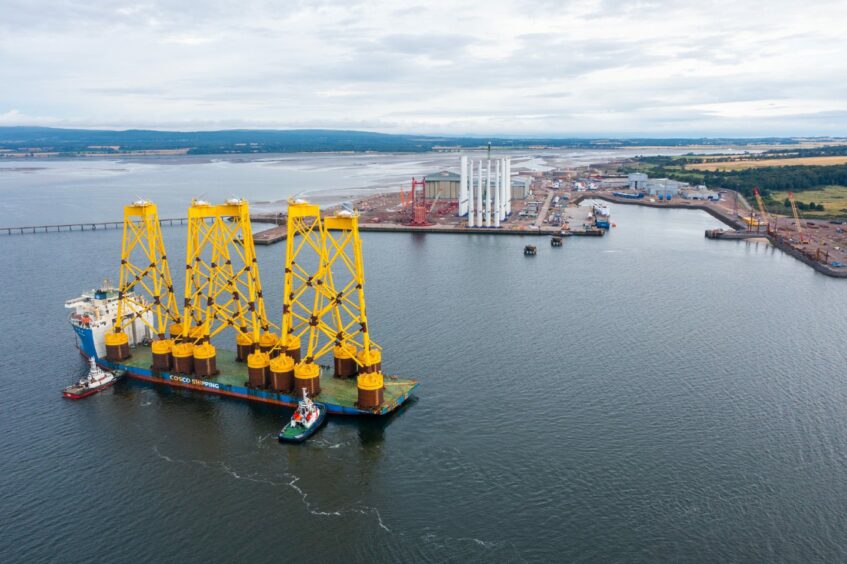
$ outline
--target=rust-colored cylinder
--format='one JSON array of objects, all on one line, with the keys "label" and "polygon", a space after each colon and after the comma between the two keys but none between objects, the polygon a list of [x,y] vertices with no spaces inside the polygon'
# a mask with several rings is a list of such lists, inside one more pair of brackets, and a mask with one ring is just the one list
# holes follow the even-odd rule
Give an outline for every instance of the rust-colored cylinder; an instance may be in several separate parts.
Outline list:
[{"label": "rust-colored cylinder", "polygon": [[367,373],[382,372],[381,353],[378,349],[370,349],[368,354],[366,355],[364,350],[360,351],[357,356],[361,364],[360,372]]},{"label": "rust-colored cylinder", "polygon": [[320,370],[319,366],[313,363],[300,363],[296,364],[294,371],[294,394],[298,396],[303,393],[301,392],[305,389],[309,396],[313,397],[319,394],[321,390],[320,383]]},{"label": "rust-colored cylinder", "polygon": [[128,336],[124,333],[119,333],[107,333],[105,337],[106,351],[107,358],[112,361],[122,361],[130,356],[128,340]]},{"label": "rust-colored cylinder", "polygon": [[301,346],[300,339],[293,335],[288,335],[287,337],[281,340],[282,349],[285,353],[285,354],[293,359],[295,363],[299,363],[301,360]]},{"label": "rust-colored cylinder", "polygon": [[373,409],[378,407],[383,403],[384,389],[384,376],[379,372],[373,372],[369,373],[364,373],[359,375],[357,381],[357,407],[364,409]]},{"label": "rust-colored cylinder", "polygon": [[254,344],[252,339],[250,336],[239,333],[236,338],[236,347],[237,351],[236,356],[236,361],[245,362],[250,354],[254,351]]},{"label": "rust-colored cylinder", "polygon": [[172,357],[170,352],[162,354],[153,353],[152,358],[152,368],[157,371],[163,371],[165,372],[171,370],[172,361]]},{"label": "rust-colored cylinder", "polygon": [[107,353],[107,359],[114,361],[120,361],[129,358],[129,348],[128,344],[123,344],[119,345],[106,345]]},{"label": "rust-colored cylinder", "polygon": [[190,343],[180,343],[175,345],[172,353],[173,359],[173,370],[175,373],[186,374],[192,374],[194,365],[193,350],[194,346]]},{"label": "rust-colored cylinder", "polygon": [[270,388],[274,391],[284,393],[288,393],[292,390],[294,369],[295,364],[293,360],[286,355],[280,355],[270,361],[269,368],[269,381]]},{"label": "rust-colored cylinder", "polygon": [[195,346],[193,351],[194,367],[195,374],[200,377],[209,377],[217,374],[216,365],[216,350],[214,346],[207,343]]},{"label": "rust-colored cylinder", "polygon": [[152,357],[152,368],[157,371],[170,371],[172,364],[172,357],[173,341],[169,339],[158,339],[153,341],[151,345]]},{"label": "rust-colored cylinder", "polygon": [[263,388],[267,386],[267,381],[269,362],[269,358],[267,354],[262,352],[254,352],[248,356],[248,386],[255,388]]},{"label": "rust-colored cylinder", "polygon": [[270,386],[273,391],[287,394],[291,392],[293,383],[293,369],[285,372],[278,372],[271,370],[270,373]]},{"label": "rust-colored cylinder", "polygon": [[286,350],[285,354],[295,360],[295,362],[300,362],[301,360],[301,352],[299,346],[298,348],[292,349],[286,349]]},{"label": "rust-colored cylinder", "polygon": [[358,366],[355,359],[356,351],[354,347],[349,345],[338,345],[333,348],[334,364],[334,377],[346,379],[355,376],[358,371]]},{"label": "rust-colored cylinder", "polygon": [[384,397],[384,389],[380,388],[376,390],[364,390],[360,388],[358,390],[358,395],[357,406],[363,409],[372,409],[378,407],[383,403]]}]

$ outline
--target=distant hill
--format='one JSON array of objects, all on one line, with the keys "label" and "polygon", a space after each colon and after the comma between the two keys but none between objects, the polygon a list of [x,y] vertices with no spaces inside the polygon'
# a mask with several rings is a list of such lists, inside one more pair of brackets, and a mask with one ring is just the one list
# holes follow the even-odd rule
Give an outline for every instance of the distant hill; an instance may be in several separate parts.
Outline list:
[{"label": "distant hill", "polygon": [[776,138],[737,139],[717,138],[665,139],[551,138],[501,138],[401,135],[359,131],[308,129],[292,130],[234,130],[181,132],[146,130],[96,130],[37,127],[0,127],[0,154],[39,152],[64,155],[95,154],[117,154],[141,151],[174,150],[195,154],[267,153],[308,152],[423,152],[442,149],[483,147],[490,141],[494,147],[524,148],[532,147],[609,148],[648,145],[673,147],[693,145],[760,144],[795,144],[797,140]]}]

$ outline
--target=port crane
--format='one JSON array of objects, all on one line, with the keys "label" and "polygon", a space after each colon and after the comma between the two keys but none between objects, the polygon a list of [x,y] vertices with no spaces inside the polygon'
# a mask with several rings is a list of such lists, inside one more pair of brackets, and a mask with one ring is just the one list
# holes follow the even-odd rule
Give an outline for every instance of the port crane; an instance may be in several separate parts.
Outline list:
[{"label": "port crane", "polygon": [[795,200],[793,192],[789,192],[788,197],[791,207],[795,222],[796,229],[798,233],[799,239],[799,244],[806,244],[805,236],[801,220]]},{"label": "port crane", "polygon": [[753,192],[759,208],[760,212],[760,217],[765,223],[765,228],[767,233],[770,234],[773,230],[770,217],[766,210],[764,205],[763,200],[757,187],[754,187]]},{"label": "port crane", "polygon": [[412,225],[422,226],[429,225],[428,218],[428,212],[426,199],[425,178],[417,179],[413,177],[412,180],[410,193],[406,200],[406,207],[411,206],[411,215],[407,215],[407,222]]}]

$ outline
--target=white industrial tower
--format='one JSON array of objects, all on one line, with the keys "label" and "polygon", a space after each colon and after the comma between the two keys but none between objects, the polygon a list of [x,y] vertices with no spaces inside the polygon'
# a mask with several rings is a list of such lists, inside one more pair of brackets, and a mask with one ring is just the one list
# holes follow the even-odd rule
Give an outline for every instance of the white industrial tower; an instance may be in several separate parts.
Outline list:
[{"label": "white industrial tower", "polygon": [[494,163],[496,164],[495,171],[495,186],[494,219],[494,227],[500,228],[502,199],[501,198],[501,169],[502,161],[499,160]]},{"label": "white industrial tower", "polygon": [[474,194],[473,171],[473,161],[465,162],[467,158],[463,157],[463,174],[467,183],[465,190],[467,194],[467,205],[468,227],[474,227],[475,223]]},{"label": "white industrial tower", "polygon": [[482,162],[481,159],[478,163],[477,185],[476,216],[476,227],[482,227],[483,223],[483,208],[482,197],[483,193],[482,180],[483,175],[482,172]]},{"label": "white industrial tower", "polygon": [[487,159],[484,166],[482,159],[475,161],[470,159],[466,156],[461,156],[460,184],[458,202],[458,216],[467,215],[467,227],[501,227],[501,222],[505,221],[511,213],[511,162],[510,158],[491,159]]},{"label": "white industrial tower", "polygon": [[468,164],[468,160],[467,156],[462,156],[460,160],[460,182],[459,199],[458,214],[460,217],[468,213],[468,177],[467,172]]},{"label": "white industrial tower", "polygon": [[492,203],[491,184],[491,162],[489,158],[486,165],[486,182],[485,205],[485,227],[490,228],[491,226],[491,207]]}]

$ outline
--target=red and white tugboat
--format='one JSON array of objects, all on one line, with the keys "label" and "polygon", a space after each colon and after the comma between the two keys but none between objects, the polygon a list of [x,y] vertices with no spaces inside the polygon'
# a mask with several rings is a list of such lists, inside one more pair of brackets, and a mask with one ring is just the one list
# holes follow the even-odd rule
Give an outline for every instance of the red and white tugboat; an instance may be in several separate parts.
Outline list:
[{"label": "red and white tugboat", "polygon": [[96,363],[95,358],[89,358],[90,367],[88,375],[81,379],[76,383],[65,388],[63,392],[63,397],[74,399],[81,399],[91,395],[109,387],[122,378],[125,372],[122,370],[111,371],[100,368]]},{"label": "red and white tugboat", "polygon": [[303,399],[298,402],[298,406],[287,425],[281,430],[278,436],[280,442],[300,443],[304,441],[317,431],[323,423],[326,417],[327,409],[324,404],[314,402],[309,398],[305,389],[303,389]]}]

